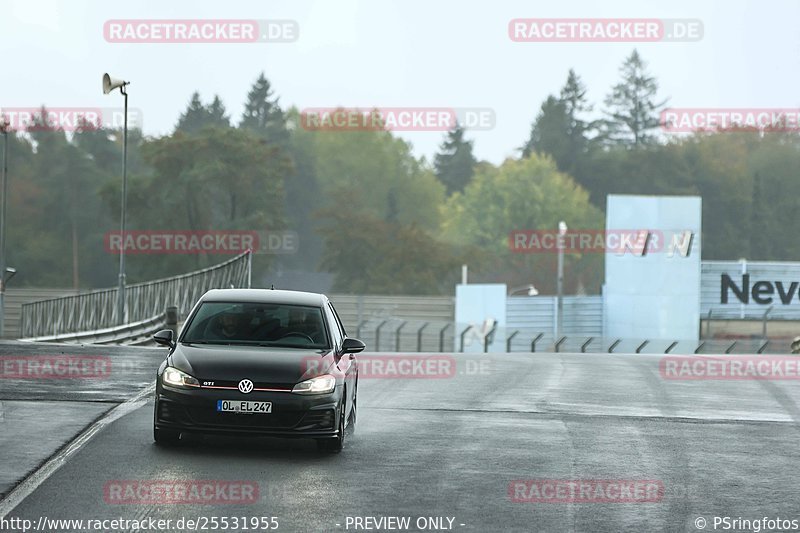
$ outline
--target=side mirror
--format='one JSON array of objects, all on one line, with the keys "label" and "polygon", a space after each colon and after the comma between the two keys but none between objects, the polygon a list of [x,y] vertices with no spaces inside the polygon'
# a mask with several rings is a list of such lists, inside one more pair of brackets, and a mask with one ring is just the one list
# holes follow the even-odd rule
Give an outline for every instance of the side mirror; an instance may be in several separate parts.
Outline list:
[{"label": "side mirror", "polygon": [[173,330],[166,329],[158,332],[153,335],[153,340],[158,344],[170,347],[170,348],[174,347],[173,336]]},{"label": "side mirror", "polygon": [[342,353],[357,353],[361,352],[365,349],[366,345],[360,340],[348,337],[343,340],[342,347]]}]

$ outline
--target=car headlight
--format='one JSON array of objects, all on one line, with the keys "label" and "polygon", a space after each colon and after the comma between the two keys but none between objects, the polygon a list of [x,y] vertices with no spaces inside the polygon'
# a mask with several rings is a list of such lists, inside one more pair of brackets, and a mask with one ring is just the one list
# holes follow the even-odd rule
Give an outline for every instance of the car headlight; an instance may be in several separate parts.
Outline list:
[{"label": "car headlight", "polygon": [[164,384],[176,387],[199,387],[200,385],[199,381],[195,378],[173,367],[167,367],[162,374],[162,380]]},{"label": "car headlight", "polygon": [[318,394],[329,393],[333,391],[336,385],[336,378],[330,375],[321,375],[299,383],[295,385],[292,391],[293,393],[304,394]]}]

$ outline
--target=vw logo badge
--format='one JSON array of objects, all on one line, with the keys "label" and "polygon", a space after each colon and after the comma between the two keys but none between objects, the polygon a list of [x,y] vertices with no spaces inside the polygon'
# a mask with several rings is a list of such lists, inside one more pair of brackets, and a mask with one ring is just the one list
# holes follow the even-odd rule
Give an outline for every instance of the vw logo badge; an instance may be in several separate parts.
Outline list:
[{"label": "vw logo badge", "polygon": [[239,382],[238,387],[239,391],[244,394],[247,394],[253,391],[254,386],[253,382],[248,379],[244,379]]}]

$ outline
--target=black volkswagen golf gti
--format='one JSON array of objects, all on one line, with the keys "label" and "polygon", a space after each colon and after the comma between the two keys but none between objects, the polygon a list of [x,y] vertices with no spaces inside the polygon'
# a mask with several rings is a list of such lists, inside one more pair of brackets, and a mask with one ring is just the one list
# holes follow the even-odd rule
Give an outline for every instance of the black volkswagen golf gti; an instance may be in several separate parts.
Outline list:
[{"label": "black volkswagen golf gti", "polygon": [[158,369],[154,417],[154,438],[157,443],[174,443],[186,432],[314,438],[321,449],[338,453],[343,447],[346,428],[356,426],[358,368],[355,354],[366,348],[361,341],[347,337],[338,315],[326,296],[307,292],[257,289],[210,290],[203,295],[191,312],[176,342],[170,329],[154,335],[156,342],[170,347],[168,356]]}]

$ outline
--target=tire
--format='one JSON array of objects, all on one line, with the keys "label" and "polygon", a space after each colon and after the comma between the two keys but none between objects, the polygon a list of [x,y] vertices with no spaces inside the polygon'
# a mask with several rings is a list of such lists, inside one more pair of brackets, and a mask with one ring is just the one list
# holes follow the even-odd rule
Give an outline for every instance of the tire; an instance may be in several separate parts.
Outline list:
[{"label": "tire", "polygon": [[322,439],[317,440],[317,446],[319,450],[329,453],[340,453],[344,447],[345,433],[345,428],[346,424],[345,419],[344,397],[339,407],[340,414],[339,419],[338,436],[334,438]]},{"label": "tire", "polygon": [[157,444],[168,445],[173,445],[178,443],[180,439],[180,432],[178,431],[166,429],[160,429],[154,426],[153,433],[154,440]]},{"label": "tire", "polygon": [[357,418],[357,388],[354,394],[353,402],[350,420],[349,424],[351,435],[355,433]]}]

